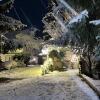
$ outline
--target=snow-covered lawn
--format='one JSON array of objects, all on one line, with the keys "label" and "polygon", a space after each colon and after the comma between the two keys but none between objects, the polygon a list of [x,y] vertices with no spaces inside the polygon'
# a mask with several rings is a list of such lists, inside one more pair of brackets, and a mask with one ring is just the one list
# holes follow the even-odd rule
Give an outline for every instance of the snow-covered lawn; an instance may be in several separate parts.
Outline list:
[{"label": "snow-covered lawn", "polygon": [[0,100],[99,100],[99,99],[96,95],[83,80],[82,82],[81,80],[77,75],[77,71],[75,70],[70,70],[72,71],[62,72],[58,72],[56,71],[47,75],[43,76],[39,76],[28,78],[22,80],[14,81],[9,83],[3,84],[0,85]]}]

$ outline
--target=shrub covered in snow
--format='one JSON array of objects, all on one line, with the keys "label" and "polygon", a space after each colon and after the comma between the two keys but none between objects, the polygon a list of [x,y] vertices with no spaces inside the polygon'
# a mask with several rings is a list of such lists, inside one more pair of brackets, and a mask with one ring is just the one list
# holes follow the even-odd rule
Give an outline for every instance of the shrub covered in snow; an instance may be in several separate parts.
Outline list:
[{"label": "shrub covered in snow", "polygon": [[61,57],[59,52],[57,50],[53,50],[48,53],[50,54],[48,54],[46,59],[43,65],[41,66],[42,70],[42,75],[49,73],[51,70],[51,72],[55,70],[61,71],[64,70],[64,62],[60,59],[63,57]]},{"label": "shrub covered in snow", "polygon": [[49,73],[49,69],[52,68],[53,64],[53,62],[51,58],[47,58],[44,63],[45,64],[41,65],[42,75],[48,74]]}]

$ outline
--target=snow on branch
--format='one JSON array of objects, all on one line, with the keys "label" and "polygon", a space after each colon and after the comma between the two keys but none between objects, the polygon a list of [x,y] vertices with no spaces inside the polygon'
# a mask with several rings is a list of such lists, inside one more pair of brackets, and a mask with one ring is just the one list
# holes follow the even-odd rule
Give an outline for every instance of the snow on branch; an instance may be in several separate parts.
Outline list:
[{"label": "snow on branch", "polygon": [[88,22],[91,24],[95,25],[96,26],[100,26],[100,18],[99,20],[95,20]]},{"label": "snow on branch", "polygon": [[77,16],[72,19],[69,23],[69,25],[76,23],[80,23],[81,22],[85,19],[88,18],[88,12],[89,11],[85,10],[83,11]]}]

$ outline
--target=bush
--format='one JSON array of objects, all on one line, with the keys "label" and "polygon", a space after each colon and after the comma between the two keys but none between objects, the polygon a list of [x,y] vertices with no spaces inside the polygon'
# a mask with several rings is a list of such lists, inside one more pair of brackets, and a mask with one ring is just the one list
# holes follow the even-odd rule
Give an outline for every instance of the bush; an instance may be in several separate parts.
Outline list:
[{"label": "bush", "polygon": [[29,54],[17,54],[13,57],[13,61],[14,59],[18,64],[18,66],[24,66],[25,63],[26,66],[26,68],[29,62],[30,56]]},{"label": "bush", "polygon": [[48,58],[48,60],[47,58],[42,66],[41,64],[42,74],[43,75],[50,73],[48,72],[53,69],[53,62],[51,58]]},{"label": "bush", "polygon": [[49,54],[48,56],[53,59],[55,57],[59,58],[59,54],[57,50],[52,50]]},{"label": "bush", "polygon": [[17,67],[17,62],[12,60],[13,61],[5,61],[4,64],[4,68],[8,69],[9,70]]},{"label": "bush", "polygon": [[50,52],[47,56],[47,58],[42,66],[41,65],[42,71],[42,75],[49,73],[51,70],[51,72],[56,70],[61,71],[65,70],[64,69],[64,64],[62,60],[61,59],[60,53],[56,50],[54,50],[50,51]]}]

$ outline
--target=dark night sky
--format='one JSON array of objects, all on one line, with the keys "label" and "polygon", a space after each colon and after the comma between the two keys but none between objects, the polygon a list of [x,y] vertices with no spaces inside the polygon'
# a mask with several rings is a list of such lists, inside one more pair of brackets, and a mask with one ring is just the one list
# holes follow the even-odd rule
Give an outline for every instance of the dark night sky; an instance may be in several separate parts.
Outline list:
[{"label": "dark night sky", "polygon": [[[49,0],[15,0],[15,2],[14,6],[16,8],[16,12],[17,11],[20,18],[22,22],[30,26],[31,26],[31,23],[34,25],[32,26],[38,27],[36,28],[42,29],[43,24],[42,23],[41,21],[43,16],[44,16],[47,11],[47,1]],[[15,14],[14,9],[14,8],[10,11],[10,16],[14,17],[18,19],[17,14]],[[28,22],[27,20],[23,14],[22,13],[22,9],[24,12],[26,16],[27,14],[28,19],[32,22],[30,23],[29,24],[29,20]]]}]

